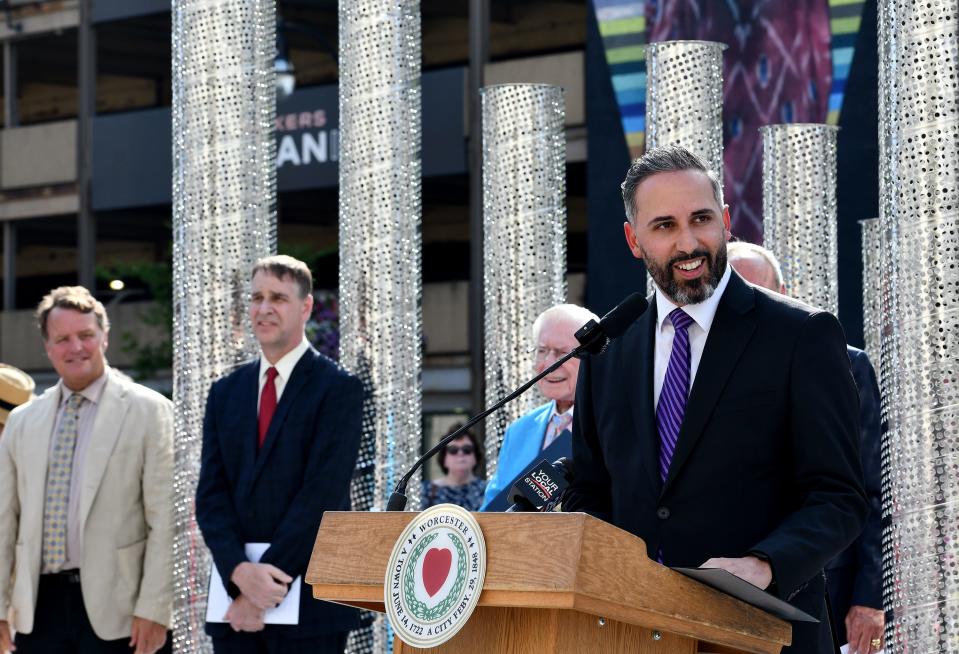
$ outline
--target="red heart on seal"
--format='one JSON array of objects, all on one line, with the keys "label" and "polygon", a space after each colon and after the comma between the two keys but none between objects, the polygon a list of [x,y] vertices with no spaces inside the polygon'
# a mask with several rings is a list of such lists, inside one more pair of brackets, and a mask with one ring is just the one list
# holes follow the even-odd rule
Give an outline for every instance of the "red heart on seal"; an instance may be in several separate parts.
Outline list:
[{"label": "red heart on seal", "polygon": [[425,589],[428,595],[432,597],[441,589],[448,577],[451,568],[452,558],[452,553],[449,549],[431,548],[425,555],[422,572],[423,581]]}]

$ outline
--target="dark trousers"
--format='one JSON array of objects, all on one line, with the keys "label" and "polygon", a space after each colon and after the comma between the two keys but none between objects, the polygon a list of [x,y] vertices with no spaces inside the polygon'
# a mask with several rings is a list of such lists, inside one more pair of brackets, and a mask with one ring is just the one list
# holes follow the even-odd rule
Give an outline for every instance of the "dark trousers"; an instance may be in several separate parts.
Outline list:
[{"label": "dark trousers", "polygon": [[212,641],[215,654],[343,654],[347,642],[348,632],[340,632],[299,639],[281,636],[267,626],[263,631],[251,633],[242,632],[229,634],[223,637],[214,637]]},{"label": "dark trousers", "polygon": [[83,601],[78,575],[59,574],[40,576],[32,634],[16,633],[15,640],[18,654],[130,654],[129,638],[114,640],[102,640],[95,634],[89,621]]}]

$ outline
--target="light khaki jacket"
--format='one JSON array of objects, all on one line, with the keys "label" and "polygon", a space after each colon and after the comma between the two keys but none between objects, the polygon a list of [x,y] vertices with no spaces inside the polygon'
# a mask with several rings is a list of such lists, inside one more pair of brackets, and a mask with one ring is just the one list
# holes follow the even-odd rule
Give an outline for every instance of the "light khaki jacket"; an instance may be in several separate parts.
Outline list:
[{"label": "light khaki jacket", "polygon": [[[169,626],[172,598],[172,469],[173,454],[171,402],[158,393],[135,383],[108,367],[109,380],[103,389],[83,467],[79,517],[82,551],[80,576],[83,598],[93,630],[102,640],[130,637],[133,615]],[[41,564],[43,508],[48,457],[60,393],[55,386],[33,401],[11,412],[0,442],[0,620],[8,616],[18,632],[32,633]]]}]

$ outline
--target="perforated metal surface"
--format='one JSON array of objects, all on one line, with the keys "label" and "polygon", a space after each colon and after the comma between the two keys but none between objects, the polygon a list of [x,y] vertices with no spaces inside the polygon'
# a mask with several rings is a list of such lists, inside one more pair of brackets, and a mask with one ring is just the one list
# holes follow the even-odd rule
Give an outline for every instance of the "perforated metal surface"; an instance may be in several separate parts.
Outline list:
[{"label": "perforated metal surface", "polygon": [[[646,149],[678,144],[698,155],[716,175],[723,181],[723,135],[722,131],[723,69],[722,53],[726,48],[725,44],[706,41],[679,40],[651,43],[646,46],[647,79],[646,100]],[[647,293],[653,290],[653,279],[647,273],[646,282]]]},{"label": "perforated metal surface", "polygon": [[870,360],[879,373],[881,358],[881,338],[883,330],[883,288],[887,286],[882,265],[888,249],[888,238],[883,239],[879,218],[871,218],[859,221],[862,233],[862,246],[863,268],[862,277],[863,299],[863,318],[864,348]]},{"label": "perforated metal surface", "polygon": [[[533,358],[530,353],[532,325],[539,313],[565,300],[566,241],[564,91],[556,86],[517,84],[483,88],[484,279],[485,312],[486,404],[492,404],[533,376]],[[523,396],[487,418],[485,447],[488,476],[493,474],[506,426],[545,399],[533,388]]]},{"label": "perforated metal surface", "polygon": [[921,3],[899,0],[880,1],[880,225],[890,240],[882,261],[888,281],[888,324],[882,338],[884,414],[890,428],[883,442],[884,490],[884,600],[887,611],[886,650],[895,653],[959,652],[959,374],[959,123],[959,0],[928,0]]},{"label": "perforated metal surface", "polygon": [[[421,233],[421,96],[420,81],[421,35],[419,2],[409,0],[341,0],[339,7],[339,103],[341,147],[339,169],[341,363],[361,378],[366,389],[361,450],[351,494],[354,510],[382,509],[400,476],[413,464],[421,449]],[[353,633],[348,648],[351,653],[387,651],[387,635],[381,618],[373,629]],[[408,485],[409,509],[419,509],[419,474]]]},{"label": "perforated metal surface", "polygon": [[275,3],[263,0],[175,0],[173,4],[172,124],[173,146],[173,224],[175,461],[174,484],[174,608],[173,643],[175,651],[193,654],[212,651],[204,629],[210,557],[194,522],[194,498],[199,469],[205,399],[211,383],[237,364],[258,352],[247,317],[250,271],[254,260],[275,250],[275,163],[272,125],[275,112],[274,70],[275,38]]},{"label": "perforated metal surface", "polygon": [[838,268],[836,182],[836,127],[817,124],[766,125],[760,129],[763,139],[763,209],[764,245],[774,253],[780,262],[783,276],[789,295],[838,315]]},{"label": "perforated metal surface", "polygon": [[680,145],[700,156],[723,180],[722,87],[722,53],[726,46],[720,43],[704,41],[665,41],[646,45],[647,76],[646,117],[646,139],[647,149],[671,145]]}]

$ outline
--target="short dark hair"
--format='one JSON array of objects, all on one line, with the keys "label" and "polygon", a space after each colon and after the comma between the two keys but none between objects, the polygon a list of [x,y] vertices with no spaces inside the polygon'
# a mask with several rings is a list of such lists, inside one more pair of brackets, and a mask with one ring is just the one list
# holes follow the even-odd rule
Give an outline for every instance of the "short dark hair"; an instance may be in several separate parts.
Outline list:
[{"label": "short dark hair", "polygon": [[[483,452],[476,436],[472,431],[468,430],[454,440],[458,440],[462,438],[469,438],[474,448],[474,453],[476,458],[476,462],[473,469],[474,474],[483,462]],[[446,454],[446,446],[437,454],[437,462],[445,475],[449,472],[445,464]],[[457,423],[452,426],[441,439],[446,437],[453,433],[462,427],[464,423]]]},{"label": "short dark hair", "polygon": [[649,150],[643,155],[633,160],[621,185],[622,196],[627,220],[632,221],[636,212],[634,201],[636,189],[644,180],[658,173],[694,170],[702,172],[709,178],[712,185],[715,198],[720,207],[723,207],[722,183],[717,174],[709,168],[701,158],[684,147],[675,144]]},{"label": "short dark hair", "polygon": [[259,259],[254,265],[251,274],[251,278],[261,271],[272,275],[280,279],[292,278],[299,288],[301,300],[312,293],[313,287],[313,278],[310,269],[304,262],[287,255],[274,255]]},{"label": "short dark hair", "polygon": [[103,304],[97,300],[88,289],[82,286],[62,286],[52,290],[42,298],[36,309],[35,314],[43,340],[48,339],[47,322],[49,315],[54,308],[63,308],[73,310],[84,314],[93,313],[100,329],[106,333],[109,329],[109,321]]}]

